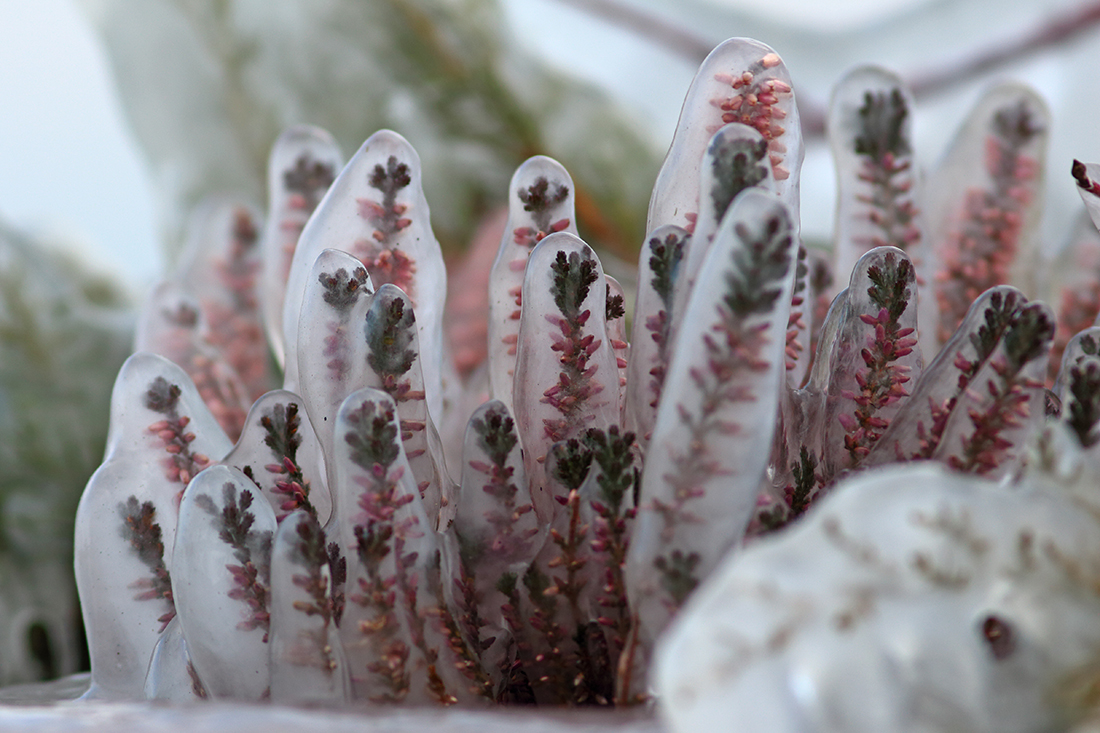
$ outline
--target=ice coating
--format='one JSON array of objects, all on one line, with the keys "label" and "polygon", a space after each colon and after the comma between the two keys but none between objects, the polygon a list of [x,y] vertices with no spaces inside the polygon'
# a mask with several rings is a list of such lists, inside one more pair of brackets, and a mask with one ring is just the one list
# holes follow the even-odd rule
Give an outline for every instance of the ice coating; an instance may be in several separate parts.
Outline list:
[{"label": "ice coating", "polygon": [[963,472],[972,472],[992,478],[1009,476],[1023,459],[1023,439],[1041,425],[1044,418],[1045,391],[1043,385],[1048,354],[1054,331],[1054,316],[1046,305],[1036,302],[1022,307],[1004,337],[958,398],[958,402],[944,426],[942,438],[932,458]]},{"label": "ice coating", "polygon": [[784,336],[791,295],[796,248],[787,208],[768,193],[747,190],[736,202],[717,233],[684,318],[648,452],[635,531],[627,561],[627,584],[633,609],[639,619],[643,646],[653,641],[696,585],[712,571],[722,554],[739,540],[751,517],[772,444],[776,405],[784,373]]},{"label": "ice coating", "polygon": [[173,279],[199,303],[207,326],[204,336],[245,384],[247,402],[251,402],[274,387],[260,301],[261,252],[258,233],[263,219],[255,208],[242,201],[227,197],[213,197],[202,202],[192,214],[188,224],[188,240]]},{"label": "ice coating", "polygon": [[700,191],[697,215],[675,285],[675,303],[672,310],[674,333],[678,330],[682,315],[719,224],[738,194],[750,188],[757,187],[763,190],[774,191],[776,185],[768,158],[768,142],[756,129],[740,123],[730,123],[717,130],[707,143],[702,155]]},{"label": "ice coating", "polygon": [[[519,630],[518,608],[506,606],[512,601],[502,588],[508,576],[520,578],[544,541],[544,530],[534,513],[515,422],[506,405],[500,400],[491,400],[475,410],[467,426],[462,457],[461,493],[458,497],[456,516],[447,533],[455,538],[461,566],[456,579],[455,603],[462,618],[468,619],[468,635],[484,650],[497,638]],[[498,682],[501,675],[499,665],[485,664],[486,669]]]},{"label": "ice coating", "polygon": [[489,375],[491,396],[512,408],[513,375],[515,367],[524,274],[528,258],[535,245],[549,234],[560,231],[577,234],[574,210],[574,185],[571,177],[560,163],[546,156],[534,156],[526,161],[516,170],[509,185],[509,214],[499,249],[490,273],[489,286]]},{"label": "ice coating", "polygon": [[[629,367],[630,345],[627,340],[625,310],[625,292],[621,283],[615,278],[606,274],[604,278],[607,290],[606,307],[606,338],[615,356],[619,377],[619,398],[620,410],[624,409],[626,379]],[[622,416],[618,422],[622,424]]]},{"label": "ice coating", "polygon": [[145,699],[178,704],[188,703],[207,698],[207,693],[197,675],[188,653],[186,640],[183,635],[178,616],[175,616],[159,636],[151,657],[144,684],[144,695]]},{"label": "ice coating", "polygon": [[653,232],[648,236],[639,256],[637,293],[630,341],[631,357],[629,362],[625,398],[625,425],[636,433],[639,444],[644,448],[648,443],[655,421],[670,355],[671,317],[675,283],[684,253],[685,241],[689,236],[684,229],[669,224]]},{"label": "ice coating", "polygon": [[273,540],[271,563],[271,619],[269,644],[271,657],[271,698],[274,702],[288,704],[340,703],[347,700],[350,693],[350,680],[336,628],[338,610],[333,602],[331,577],[325,536],[315,517],[305,510],[297,510],[281,522]]},{"label": "ice coating", "polygon": [[343,156],[332,136],[321,128],[305,125],[289,127],[275,141],[268,162],[267,182],[268,196],[268,218],[265,223],[260,246],[262,253],[260,301],[268,340],[280,365],[284,364],[283,314],[288,277],[298,241],[307,221],[343,166]]},{"label": "ice coating", "polygon": [[173,566],[172,590],[194,669],[210,697],[258,700],[268,695],[270,676],[268,640],[270,624],[270,552],[277,521],[271,507],[244,472],[222,465],[209,467],[190,482],[180,505]]},{"label": "ice coating", "polygon": [[[429,209],[422,189],[419,155],[401,135],[384,129],[372,135],[346,165],[303,230],[288,279],[283,324],[287,353],[297,352],[299,313],[309,274],[317,257],[324,249],[332,248],[347,252],[361,261],[376,288],[388,282],[396,285],[407,294],[415,306],[429,411],[434,415],[442,414],[442,318],[446,292],[445,270],[440,247],[431,230]],[[297,392],[297,364],[289,362],[284,387]]]},{"label": "ice coating", "polygon": [[363,324],[366,348],[366,371],[364,386],[375,388],[389,395],[397,406],[403,448],[433,530],[438,526],[440,509],[444,499],[444,482],[448,479],[439,446],[435,452],[429,442],[429,432],[435,429],[427,407],[416,320],[411,301],[405,293],[389,283],[381,285],[370,302]]},{"label": "ice coating", "polygon": [[700,204],[699,185],[703,154],[709,140],[722,125],[738,121],[753,127],[768,140],[769,158],[780,197],[790,206],[797,220],[798,173],[803,157],[800,124],[789,75],[779,56],[768,46],[752,39],[732,38],[717,46],[702,63],[687,93],[671,146],[656,180],[650,201],[646,232],[667,224],[674,224],[692,232]]},{"label": "ice coating", "polygon": [[847,481],[797,527],[729,557],[683,611],[660,646],[653,677],[664,719],[674,733],[702,730],[718,721],[737,720],[737,730],[752,732],[968,730],[986,732],[1058,730],[1085,708],[1074,709],[1074,701],[1095,677],[1096,650],[1100,641],[1100,598],[1095,594],[1093,559],[1100,548],[1094,501],[1081,501],[1063,489],[1027,484],[1009,489],[923,463],[876,471]]},{"label": "ice coating", "polygon": [[934,282],[939,319],[935,329],[924,328],[939,343],[944,343],[962,320],[970,304],[983,292],[994,285],[1010,284],[1026,292],[1034,292],[1037,263],[1036,227],[1041,206],[1041,177],[1050,125],[1048,108],[1032,89],[1016,84],[1002,84],[987,92],[967,119],[944,158],[943,164],[930,175],[926,199],[926,229],[929,240],[936,243]]},{"label": "ice coating", "polygon": [[601,263],[590,247],[574,235],[562,231],[545,237],[531,254],[523,286],[524,307],[520,325],[514,397],[516,422],[525,451],[525,464],[536,513],[545,522],[557,512],[546,491],[547,481],[542,462],[553,443],[578,436],[584,429],[618,424],[620,411],[618,401],[618,373],[615,356],[606,338],[606,288]]},{"label": "ice coating", "polygon": [[1040,296],[1054,307],[1058,318],[1054,343],[1051,350],[1047,381],[1052,381],[1061,365],[1062,355],[1070,339],[1076,334],[1093,325],[1100,313],[1100,233],[1090,218],[1083,213],[1076,219],[1069,236],[1054,256],[1046,265],[1046,287]]},{"label": "ice coating", "polygon": [[918,300],[915,269],[906,254],[895,247],[878,247],[862,256],[852,272],[844,315],[830,358],[831,376],[827,391],[824,431],[823,480],[827,481],[844,469],[855,468],[869,454],[904,404],[921,372],[922,358],[916,335]]},{"label": "ice coating", "polygon": [[466,694],[455,664],[448,663],[450,651],[428,617],[443,610],[438,539],[430,524],[401,444],[396,405],[386,393],[368,388],[350,394],[338,412],[334,530],[347,561],[347,598],[340,630],[355,697],[376,701],[449,703]]},{"label": "ice coating", "polygon": [[314,426],[326,457],[330,459],[335,453],[334,427],[337,409],[347,395],[366,385],[366,345],[363,337],[362,326],[374,289],[366,270],[357,259],[342,251],[327,249],[320,253],[313,264],[302,300],[299,324],[299,336],[296,346],[300,390],[310,421]]},{"label": "ice coating", "polygon": [[160,355],[183,368],[223,430],[234,440],[239,436],[250,402],[247,387],[230,364],[208,339],[210,331],[199,302],[174,283],[167,280],[152,290],[142,308],[136,329],[134,348],[136,352],[147,352]]},{"label": "ice coating", "polygon": [[[913,98],[896,74],[876,66],[861,66],[847,73],[834,88],[830,104],[827,127],[830,144],[837,171],[837,212],[834,239],[834,272],[843,278],[853,271],[857,261],[872,247],[891,246],[904,251],[919,269],[927,262],[923,255],[917,187],[919,183],[911,140]],[[837,290],[844,284],[838,280]],[[927,275],[921,270],[921,280]]]},{"label": "ice coating", "polygon": [[998,286],[983,293],[972,305],[960,326],[932,361],[924,369],[909,398],[862,464],[868,467],[908,459],[926,459],[931,457],[941,442],[946,421],[957,407],[959,399],[970,383],[993,356],[996,349],[1016,321],[1027,301],[1019,291],[1009,286]]},{"label": "ice coating", "polygon": [[325,482],[324,459],[319,441],[299,396],[284,390],[275,390],[264,395],[253,404],[240,439],[221,463],[241,470],[252,479],[272,508],[279,520],[297,509],[304,509],[323,524],[331,515],[332,501]]}]

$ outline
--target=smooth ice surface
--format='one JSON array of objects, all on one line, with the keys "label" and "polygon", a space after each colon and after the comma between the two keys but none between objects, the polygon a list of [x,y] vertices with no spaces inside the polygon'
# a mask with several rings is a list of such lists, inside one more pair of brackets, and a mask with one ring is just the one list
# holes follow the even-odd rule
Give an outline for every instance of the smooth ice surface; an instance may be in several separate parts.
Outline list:
[{"label": "smooth ice surface", "polygon": [[958,730],[994,733],[1058,730],[1081,709],[1074,708],[1075,683],[1085,689],[1095,678],[1096,650],[1100,641],[1100,598],[1095,591],[1093,559],[1100,550],[1095,497],[1083,481],[1081,493],[1029,483],[1009,489],[925,463],[872,472],[842,484],[796,527],[730,556],[687,605],[660,646],[652,676],[663,716],[671,730],[684,733],[725,727],[751,733]]},{"label": "smooth ice surface", "polygon": [[509,214],[497,255],[491,270],[489,282],[489,369],[490,395],[513,409],[512,393],[522,301],[522,289],[527,260],[536,244],[547,235],[559,231],[577,234],[574,210],[574,187],[572,179],[560,163],[546,156],[534,156],[523,163],[516,171],[509,185]]},{"label": "smooth ice surface", "polygon": [[271,629],[269,643],[271,658],[271,699],[278,703],[338,703],[349,699],[350,682],[342,648],[338,638],[325,536],[316,519],[303,510],[299,510],[282,520],[273,542],[271,565]]},{"label": "smooth ice surface", "polygon": [[289,127],[274,143],[268,162],[268,217],[265,223],[260,246],[262,254],[260,301],[268,340],[279,363],[283,365],[285,357],[282,320],[288,276],[300,235],[308,219],[343,166],[343,156],[331,135],[321,128],[305,125]]},{"label": "smooth ice surface", "polygon": [[144,695],[146,699],[166,703],[187,703],[203,699],[206,693],[194,672],[178,616],[175,616],[160,634],[150,660],[144,683]]},{"label": "smooth ice surface", "polygon": [[700,204],[700,173],[704,151],[712,135],[726,123],[739,122],[752,126],[768,139],[769,157],[780,196],[797,216],[798,173],[803,157],[800,122],[789,75],[779,56],[765,44],[746,38],[732,38],[717,46],[702,63],[687,93],[671,146],[656,180],[650,201],[646,232],[667,224],[675,224],[692,232]]},{"label": "smooth ice surface", "polygon": [[214,197],[201,202],[189,219],[187,243],[171,280],[196,299],[207,324],[205,338],[244,382],[246,399],[249,403],[272,388],[274,377],[270,369],[269,349],[264,332],[260,300],[261,250],[258,237],[263,218],[257,209],[243,201],[228,197]]},{"label": "smooth ice surface", "polygon": [[546,477],[542,463],[552,443],[575,437],[589,427],[605,427],[619,422],[619,376],[614,354],[606,339],[606,288],[601,263],[592,249],[579,238],[565,231],[545,237],[531,254],[523,287],[524,307],[521,318],[514,395],[514,413],[525,452],[524,458],[536,511],[544,522],[556,512],[546,492]]},{"label": "smooth ice surface", "polygon": [[312,424],[315,428],[326,458],[330,459],[335,455],[334,434],[337,408],[351,392],[366,386],[366,347],[362,326],[374,289],[366,270],[358,260],[345,252],[327,248],[319,254],[312,266],[309,279],[305,286],[298,325],[299,333],[295,348],[299,389]]},{"label": "smooth ice surface", "polygon": [[270,681],[268,638],[269,624],[271,542],[276,528],[275,515],[265,498],[243,472],[220,464],[201,472],[189,485],[181,501],[172,568],[172,587],[182,629],[194,667],[206,690],[212,697],[258,700],[266,696]]},{"label": "smooth ice surface", "polygon": [[[297,352],[299,311],[313,264],[324,249],[332,248],[344,251],[359,259],[370,275],[374,288],[390,282],[401,288],[415,305],[429,410],[435,416],[442,412],[442,317],[447,288],[442,253],[431,229],[429,208],[423,193],[419,155],[403,137],[387,129],[371,135],[343,169],[303,230],[288,278],[283,323],[287,354]],[[285,387],[296,392],[298,388],[297,365],[288,359]]]},{"label": "smooth ice surface", "polygon": [[92,659],[92,697],[136,698],[142,695],[142,682],[158,633],[174,614],[169,582],[179,497],[192,476],[227,453],[232,446],[181,369],[164,358],[140,352],[129,358],[119,373],[112,396],[111,419],[105,462],[91,477],[78,506],[75,537],[75,572]]},{"label": "smooth ice surface", "polygon": [[833,249],[834,288],[841,289],[860,258],[874,246],[892,246],[902,250],[920,267],[927,261],[920,249],[922,241],[917,203],[919,182],[911,140],[913,97],[896,74],[876,66],[862,66],[848,72],[835,86],[830,102],[827,130],[837,173],[837,210]]},{"label": "smooth ice surface", "polygon": [[627,561],[627,583],[633,610],[641,620],[643,637],[652,642],[697,583],[706,577],[727,549],[737,543],[751,518],[772,443],[780,386],[784,381],[784,330],[787,325],[796,249],[787,208],[768,193],[746,190],[726,215],[704,264],[676,342],[642,480],[640,508]]},{"label": "smooth ice surface", "polygon": [[680,227],[669,225],[653,232],[648,236],[639,256],[638,284],[630,343],[630,356],[625,396],[625,425],[636,433],[640,445],[644,448],[648,443],[656,418],[658,405],[670,356],[671,312],[673,305],[674,285],[684,253],[685,241],[689,235]]},{"label": "smooth ice surface", "polygon": [[252,406],[240,439],[222,463],[249,473],[279,519],[296,509],[308,505],[322,524],[328,520],[332,510],[332,501],[325,481],[325,464],[319,441],[304,407],[302,397],[284,390],[275,390],[260,397]]},{"label": "smooth ice surface", "polygon": [[[1019,84],[1002,84],[989,89],[978,102],[942,159],[942,164],[929,175],[926,191],[925,228],[927,238],[935,244],[935,289],[939,321],[934,331],[924,324],[922,338],[934,337],[937,344],[943,344],[962,320],[970,303],[991,286],[1008,283],[1028,294],[1035,294],[1038,259],[1037,227],[1042,204],[1041,195],[1042,173],[1050,127],[1049,109],[1034,90]],[[924,342],[926,352],[936,351]]]}]

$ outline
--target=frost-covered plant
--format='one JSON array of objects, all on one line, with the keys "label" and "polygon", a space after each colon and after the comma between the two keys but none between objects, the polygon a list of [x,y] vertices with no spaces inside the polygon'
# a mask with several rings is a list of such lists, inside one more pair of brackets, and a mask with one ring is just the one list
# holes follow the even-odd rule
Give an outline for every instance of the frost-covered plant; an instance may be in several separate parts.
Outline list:
[{"label": "frost-covered plant", "polygon": [[[1033,205],[1030,191],[1045,124],[1030,92],[1001,88],[970,125],[985,137],[986,155],[958,174],[964,186],[931,230],[954,244],[940,256],[941,275],[928,277],[919,216],[928,209],[915,185],[908,123],[911,100],[896,78],[878,69],[852,72],[836,95],[830,125],[842,185],[835,253],[810,252],[800,240],[797,197],[801,144],[793,89],[779,55],[758,42],[733,38],[708,57],[688,95],[677,136],[654,190],[628,344],[623,290],[575,230],[577,186],[561,164],[539,155],[522,164],[511,181],[508,215],[490,282],[487,363],[480,369],[455,369],[443,335],[446,282],[414,148],[394,131],[375,132],[321,193],[337,158],[317,131],[288,134],[275,146],[271,178],[280,245],[261,249],[287,268],[285,284],[244,277],[206,284],[228,292],[199,295],[186,283],[166,285],[144,321],[147,341],[181,347],[187,365],[139,352],[125,364],[116,383],[107,460],[88,484],[77,520],[78,576],[92,645],[92,696],[186,700],[202,696],[335,703],[630,705],[646,698],[645,672],[655,645],[726,558],[806,515],[817,501],[845,491],[845,476],[881,465],[929,459],[947,471],[1009,481],[1030,470],[1029,445],[1059,429],[1086,455],[1099,441],[1100,338],[1088,330],[1067,340],[1053,394],[1043,384],[1056,322],[1051,310],[1012,285],[1012,252],[985,257],[991,242],[1022,247]],[[182,369],[201,355],[230,383],[239,369],[204,321],[202,298],[237,297],[254,322],[282,303],[273,350],[285,367],[283,386],[256,399],[233,447],[225,431],[223,394],[198,387]],[[827,291],[829,261],[846,286],[822,317],[811,307]],[[1100,190],[1086,166],[1073,168],[1086,201]],[[931,583],[951,580],[927,557],[914,570]],[[826,525],[822,532],[858,561],[860,550]],[[939,319],[922,322],[925,301],[943,304]],[[869,612],[857,604],[842,617],[851,626]],[[946,328],[961,293],[969,310]],[[279,271],[261,263],[247,273]]]}]

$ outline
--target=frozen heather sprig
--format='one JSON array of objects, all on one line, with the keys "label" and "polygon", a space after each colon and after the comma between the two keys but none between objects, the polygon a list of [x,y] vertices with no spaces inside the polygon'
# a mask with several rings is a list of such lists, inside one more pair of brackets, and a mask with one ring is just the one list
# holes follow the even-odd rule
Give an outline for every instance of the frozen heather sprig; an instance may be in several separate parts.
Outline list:
[{"label": "frozen heather sprig", "polygon": [[1088,450],[1100,442],[1100,431],[1096,428],[1100,419],[1100,327],[1093,326],[1079,333],[1070,340],[1065,350],[1054,391],[1061,402],[1061,419],[1068,425],[1082,449]]},{"label": "frozen heather sprig", "polygon": [[1032,291],[1036,256],[1033,233],[1039,213],[1039,188],[1049,126],[1048,111],[1035,93],[1023,87],[1008,85],[994,88],[981,101],[964,126],[941,167],[929,180],[928,232],[938,245],[934,283],[939,317],[934,337],[943,344],[962,320],[972,302],[987,289],[998,284],[1010,284]]},{"label": "frozen heather sprig", "polygon": [[297,703],[340,702],[348,700],[350,685],[342,646],[337,635],[337,614],[325,535],[315,516],[300,509],[282,520],[273,542],[271,569],[271,609],[270,632],[271,666],[271,700],[281,703]]},{"label": "frozen heather sprig", "polygon": [[503,401],[492,400],[477,409],[468,423],[464,442],[462,482],[455,520],[448,531],[456,537],[462,570],[455,580],[462,609],[459,615],[470,637],[486,648],[504,629],[504,614],[501,607],[509,600],[497,590],[500,579],[509,574],[517,576],[522,574],[541,546],[540,527],[534,512],[515,422]]},{"label": "frozen heather sprig", "polygon": [[687,231],[669,224],[652,233],[641,250],[638,269],[638,288],[630,342],[631,352],[625,397],[625,424],[635,431],[639,444],[643,449],[647,445],[655,422],[669,360],[674,286],[684,254]]},{"label": "frozen heather sprig", "polygon": [[104,462],[90,479],[78,506],[75,524],[75,573],[78,590],[86,609],[84,617],[92,666],[90,697],[141,698],[144,672],[159,634],[176,611],[169,573],[173,561],[179,501],[186,482],[201,469],[228,452],[232,445],[206,407],[191,382],[179,367],[159,356],[141,352],[130,357],[120,371],[111,397],[111,421]]},{"label": "frozen heather sprig", "polygon": [[912,96],[894,73],[869,65],[852,70],[834,87],[827,127],[837,171],[838,201],[834,247],[834,272],[850,274],[859,258],[874,247],[889,246],[902,250],[919,266],[921,235],[911,134]]},{"label": "frozen heather sprig", "polygon": [[223,430],[234,440],[239,437],[251,400],[244,382],[226,359],[209,340],[209,327],[198,301],[187,293],[175,282],[165,281],[152,290],[142,308],[136,328],[134,350],[157,354],[182,367],[197,389],[208,409],[214,414]]},{"label": "frozen heather sprig", "polygon": [[643,627],[640,643],[647,649],[697,584],[711,571],[723,553],[739,539],[752,516],[759,487],[768,462],[776,416],[775,406],[785,370],[783,333],[788,320],[796,247],[787,208],[769,194],[748,190],[738,198],[718,232],[685,315],[648,452],[637,519],[627,562],[627,585],[632,606]]},{"label": "frozen heather sprig", "polygon": [[1040,303],[1031,303],[1020,309],[994,353],[973,379],[946,423],[940,444],[932,458],[946,463],[957,470],[993,477],[1006,475],[1023,456],[1022,442],[1043,421],[1045,392],[1042,379],[1054,331],[1054,320],[1049,308]]},{"label": "frozen heather sprig", "polygon": [[188,226],[188,240],[172,280],[196,300],[208,325],[204,334],[207,341],[244,383],[246,402],[254,400],[272,388],[274,377],[269,367],[269,347],[265,337],[260,300],[259,278],[261,265],[259,234],[262,218],[258,211],[242,202],[225,198],[211,198],[201,203],[191,216]]},{"label": "frozen heather sprig", "polygon": [[656,180],[650,202],[646,230],[650,232],[663,225],[674,224],[693,232],[700,205],[700,171],[704,152],[711,137],[725,124],[737,122],[753,128],[767,141],[768,157],[780,196],[789,205],[797,220],[798,173],[803,156],[799,117],[788,72],[778,54],[765,44],[747,38],[732,38],[717,46],[702,63],[687,93],[672,144]]},{"label": "frozen heather sprig", "polygon": [[717,130],[706,146],[702,160],[698,210],[691,238],[685,241],[685,251],[674,286],[675,297],[672,312],[672,333],[676,333],[699,272],[705,260],[715,233],[730,206],[740,193],[752,187],[772,191],[776,188],[768,158],[768,142],[756,129],[740,123],[730,123]]},{"label": "frozen heather sprig", "polygon": [[359,261],[347,253],[326,248],[313,263],[310,279],[304,290],[299,323],[299,332],[294,359],[300,379],[299,392],[310,421],[315,428],[326,458],[330,464],[337,448],[334,430],[337,409],[347,395],[365,385],[366,359],[366,345],[362,336],[362,324],[374,290],[366,270]]},{"label": "frozen heather sprig", "polygon": [[[416,308],[418,337],[429,412],[434,416],[442,415],[443,334],[442,329],[443,306],[446,299],[446,278],[441,249],[432,231],[428,206],[422,190],[419,155],[403,137],[387,129],[374,133],[345,166],[303,230],[287,282],[283,327],[288,353],[298,353],[299,315],[307,285],[314,280],[313,266],[323,249],[335,248],[354,256],[366,270],[375,288],[389,282],[402,289]],[[288,360],[284,388],[298,391],[298,364]]]},{"label": "frozen heather sprig", "polygon": [[299,125],[286,129],[274,143],[268,162],[267,178],[268,198],[268,215],[263,232],[260,246],[262,253],[260,298],[268,340],[279,363],[283,365],[285,358],[282,323],[288,277],[300,235],[307,221],[333,182],[337,173],[343,166],[343,156],[329,132],[313,126]]},{"label": "frozen heather sprig", "polygon": [[627,339],[626,327],[625,292],[621,283],[613,277],[605,274],[606,297],[605,302],[605,325],[607,342],[614,356],[618,373],[618,396],[617,401],[620,407],[620,424],[624,418],[626,385],[629,368],[630,345]]},{"label": "frozen heather sprig", "polygon": [[849,286],[843,325],[832,353],[825,422],[826,445],[824,478],[827,482],[841,470],[857,467],[881,437],[910,394],[911,382],[920,375],[921,353],[916,339],[917,297],[914,266],[902,251],[892,247],[879,247],[865,254],[856,265]]},{"label": "frozen heather sprig", "polygon": [[347,600],[339,634],[346,650],[354,695],[378,701],[432,702],[449,705],[465,694],[466,683],[451,652],[445,630],[437,623],[441,610],[437,604],[440,575],[440,551],[402,447],[396,405],[386,393],[368,387],[348,395],[337,417],[337,433],[342,439],[342,448],[336,458],[336,520],[341,544],[349,549]]},{"label": "frozen heather sprig", "polygon": [[375,294],[366,313],[364,329],[367,369],[364,386],[374,387],[389,395],[397,406],[403,448],[433,530],[438,525],[441,507],[451,502],[450,485],[437,437],[433,440],[436,429],[427,407],[415,314],[409,297],[393,284],[383,284]]},{"label": "frozen heather sprig", "polygon": [[274,512],[249,478],[237,469],[217,464],[202,472],[189,484],[181,502],[173,565],[173,590],[183,632],[196,674],[211,696],[258,700],[269,696],[270,663],[268,646],[271,542],[277,526]]},{"label": "frozen heather sprig", "polygon": [[516,420],[525,452],[525,464],[536,512],[544,522],[557,513],[546,491],[547,481],[542,464],[551,444],[579,436],[585,429],[619,423],[619,377],[615,356],[606,339],[606,288],[601,262],[589,246],[570,233],[562,232],[545,237],[530,255],[523,289],[525,306],[521,320],[514,395]]},{"label": "frozen heather sprig", "polygon": [[625,646],[631,623],[625,576],[625,566],[630,537],[630,531],[636,512],[635,495],[640,479],[640,467],[633,433],[611,425],[607,430],[591,429],[584,434],[583,441],[591,455],[591,466],[585,482],[579,490],[582,516],[590,528],[590,561],[596,566],[591,573],[597,584],[594,610],[599,624],[606,629],[607,641],[612,659],[617,658]]},{"label": "frozen heather sprig", "polygon": [[144,683],[143,694],[145,699],[162,703],[185,704],[210,698],[193,665],[178,617],[174,617],[160,634],[150,659]]},{"label": "frozen heather sprig", "polygon": [[1075,335],[1092,326],[1100,315],[1100,232],[1087,214],[1083,211],[1075,220],[1069,235],[1058,251],[1047,264],[1044,288],[1041,292],[1042,299],[1054,306],[1057,316],[1057,326],[1048,367],[1047,382],[1052,384],[1061,367],[1063,354],[1069,342]]},{"label": "frozen heather sprig", "polygon": [[280,521],[293,511],[303,509],[321,522],[326,522],[331,512],[331,501],[324,480],[324,463],[319,442],[307,415],[301,409],[301,397],[283,390],[275,390],[264,395],[253,404],[240,439],[223,463],[240,469],[254,481],[272,507]]},{"label": "frozen heather sprig", "polygon": [[904,460],[931,458],[939,447],[947,422],[958,406],[959,401],[978,374],[990,361],[1027,302],[1020,292],[1009,286],[998,286],[987,291],[975,301],[961,324],[933,361],[925,368],[907,400],[862,465],[868,467]]},{"label": "frozen heather sprig", "polygon": [[543,156],[536,156],[529,159],[516,170],[509,186],[509,212],[498,252],[490,273],[489,286],[489,369],[490,395],[512,409],[513,374],[515,369],[524,275],[528,258],[533,248],[547,235],[561,230],[577,235],[574,210],[574,184],[568,173],[556,160]]}]

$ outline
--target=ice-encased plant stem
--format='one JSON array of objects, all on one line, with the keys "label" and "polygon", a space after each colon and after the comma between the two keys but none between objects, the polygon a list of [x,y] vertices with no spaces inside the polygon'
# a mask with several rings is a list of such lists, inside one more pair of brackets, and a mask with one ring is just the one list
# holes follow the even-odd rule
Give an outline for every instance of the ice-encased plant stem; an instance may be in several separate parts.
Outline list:
[{"label": "ice-encased plant stem", "polygon": [[933,335],[939,345],[947,341],[963,318],[971,303],[983,292],[994,285],[1009,284],[1033,292],[1037,253],[1034,235],[1041,203],[1039,196],[1042,170],[1050,122],[1046,107],[1033,91],[1018,85],[1003,85],[988,91],[968,119],[940,166],[928,179],[927,233],[936,244],[934,286],[938,310],[938,324]]},{"label": "ice-encased plant stem", "polygon": [[[419,157],[409,143],[398,134],[384,129],[370,137],[342,170],[302,232],[287,281],[283,322],[283,331],[288,353],[297,353],[300,308],[314,262],[324,249],[334,248],[349,253],[360,261],[375,288],[390,282],[401,288],[412,301],[417,313],[417,325],[429,412],[434,415],[442,414],[442,314],[447,288],[441,251],[431,229],[429,209],[421,186]],[[295,392],[298,388],[297,363],[287,359],[284,387]]]},{"label": "ice-encased plant stem", "polygon": [[834,88],[829,110],[828,131],[837,173],[838,190],[836,228],[833,250],[833,272],[840,274],[850,273],[857,262],[870,248],[889,245],[901,250],[918,263],[924,259],[918,250],[922,242],[917,205],[917,175],[911,141],[912,97],[896,75],[877,67],[860,67],[848,73]]},{"label": "ice-encased plant stem", "polygon": [[576,235],[573,182],[567,171],[555,160],[541,155],[529,159],[516,170],[509,186],[509,211],[500,246],[490,274],[489,287],[489,369],[490,395],[512,409],[514,404],[512,394],[517,354],[524,274],[531,251],[545,236],[562,230]]},{"label": "ice-encased plant stem", "polygon": [[579,436],[586,428],[618,424],[620,414],[618,372],[614,355],[605,335],[607,292],[601,263],[589,246],[572,234],[561,232],[545,237],[530,255],[523,287],[524,308],[521,316],[514,390],[515,416],[523,448],[525,465],[536,513],[545,523],[558,513],[549,495],[543,462],[552,444]]},{"label": "ice-encased plant stem", "polygon": [[751,518],[772,438],[776,403],[785,368],[783,331],[787,323],[796,249],[788,209],[769,194],[748,190],[736,201],[719,228],[683,322],[647,455],[634,540],[627,561],[627,581],[633,609],[650,644],[683,602],[727,550],[737,542]]},{"label": "ice-encased plant stem", "polygon": [[261,303],[266,333],[273,352],[280,365],[284,364],[283,316],[286,288],[295,250],[306,223],[343,166],[343,157],[331,134],[312,125],[293,126],[281,134],[274,144],[268,160],[268,215],[261,240],[262,262],[260,277],[262,284]]},{"label": "ice-encased plant stem", "polygon": [[105,461],[88,483],[76,515],[76,578],[83,605],[92,665],[90,697],[141,698],[147,665],[158,635],[175,614],[170,576],[179,500],[187,484],[200,471],[229,451],[231,444],[201,400],[192,383],[178,366],[152,354],[137,354],[128,359],[119,374],[112,398],[112,414]]}]

